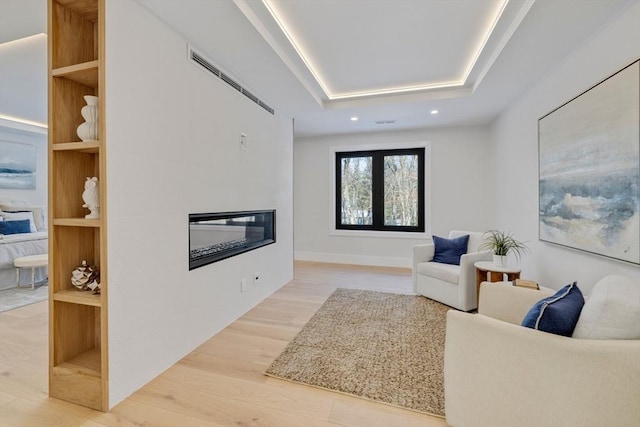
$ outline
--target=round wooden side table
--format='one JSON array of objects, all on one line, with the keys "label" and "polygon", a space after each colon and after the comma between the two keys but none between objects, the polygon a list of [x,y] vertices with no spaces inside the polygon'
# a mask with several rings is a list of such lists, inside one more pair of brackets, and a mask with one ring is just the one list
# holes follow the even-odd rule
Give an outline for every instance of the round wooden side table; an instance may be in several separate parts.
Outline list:
[{"label": "round wooden side table", "polygon": [[520,278],[520,273],[522,269],[518,267],[504,267],[496,265],[490,261],[480,261],[473,264],[476,269],[476,275],[477,295],[479,300],[480,285],[483,281],[494,282],[500,282],[505,280],[503,276],[507,275],[507,281],[511,281]]}]

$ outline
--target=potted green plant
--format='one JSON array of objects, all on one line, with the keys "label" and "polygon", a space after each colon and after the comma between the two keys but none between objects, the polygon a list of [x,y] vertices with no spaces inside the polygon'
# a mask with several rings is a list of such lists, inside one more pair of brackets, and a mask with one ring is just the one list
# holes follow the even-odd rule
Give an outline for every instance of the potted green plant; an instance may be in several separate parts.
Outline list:
[{"label": "potted green plant", "polygon": [[511,233],[499,231],[500,230],[490,230],[484,233],[484,240],[480,247],[480,250],[493,250],[493,262],[495,266],[506,267],[508,253],[512,253],[516,258],[518,260],[529,251],[528,247],[522,242],[515,239]]}]

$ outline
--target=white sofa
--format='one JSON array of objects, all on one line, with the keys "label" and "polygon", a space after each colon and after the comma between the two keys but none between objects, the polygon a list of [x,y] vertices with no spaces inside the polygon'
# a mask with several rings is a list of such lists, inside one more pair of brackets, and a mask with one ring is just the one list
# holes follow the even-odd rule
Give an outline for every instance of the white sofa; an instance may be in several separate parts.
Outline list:
[{"label": "white sofa", "polygon": [[453,427],[563,427],[640,426],[640,340],[582,339],[565,337],[520,326],[520,322],[533,304],[551,293],[514,287],[501,283],[482,282],[479,314],[470,314],[449,310],[447,317],[445,356],[445,408],[447,423]]},{"label": "white sofa", "polygon": [[491,251],[478,252],[483,240],[483,233],[457,230],[452,230],[447,237],[450,239],[469,234],[467,253],[461,256],[460,266],[431,262],[434,256],[435,250],[434,242],[413,246],[413,265],[412,269],[414,292],[463,311],[469,311],[477,308],[477,292],[475,262],[492,260]]}]

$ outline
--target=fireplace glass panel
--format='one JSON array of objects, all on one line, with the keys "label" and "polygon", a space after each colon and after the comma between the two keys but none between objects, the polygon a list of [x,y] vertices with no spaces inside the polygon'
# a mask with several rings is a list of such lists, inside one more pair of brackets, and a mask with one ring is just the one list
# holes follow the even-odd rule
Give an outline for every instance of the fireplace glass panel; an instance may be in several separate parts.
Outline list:
[{"label": "fireplace glass panel", "polygon": [[189,270],[237,255],[275,242],[275,209],[266,211],[257,211],[189,214]]}]

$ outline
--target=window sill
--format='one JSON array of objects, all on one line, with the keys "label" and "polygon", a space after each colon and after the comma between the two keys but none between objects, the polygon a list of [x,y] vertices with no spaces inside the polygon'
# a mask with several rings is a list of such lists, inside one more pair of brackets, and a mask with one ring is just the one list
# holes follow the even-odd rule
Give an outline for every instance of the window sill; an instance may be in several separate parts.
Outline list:
[{"label": "window sill", "polygon": [[428,239],[432,237],[429,232],[403,232],[383,231],[351,230],[339,230],[334,228],[330,230],[329,235],[331,236],[346,237],[371,238],[382,238],[405,239]]}]

